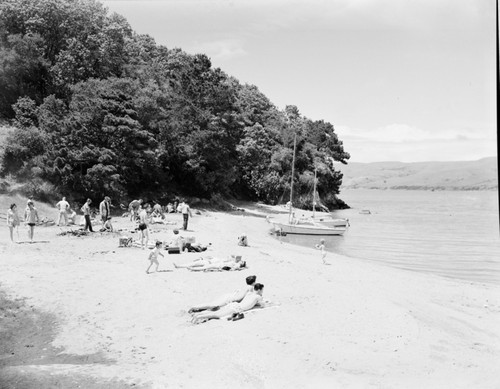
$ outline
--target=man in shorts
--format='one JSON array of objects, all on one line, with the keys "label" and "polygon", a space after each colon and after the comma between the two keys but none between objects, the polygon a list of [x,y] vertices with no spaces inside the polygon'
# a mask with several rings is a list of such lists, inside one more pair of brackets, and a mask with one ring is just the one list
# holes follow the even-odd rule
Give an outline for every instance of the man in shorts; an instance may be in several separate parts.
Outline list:
[{"label": "man in shorts", "polygon": [[63,197],[62,200],[57,203],[56,206],[59,210],[59,214],[58,219],[57,226],[60,226],[61,224],[62,219],[64,219],[64,224],[62,225],[67,225],[68,223],[68,214],[67,214],[70,207],[69,203],[67,202],[65,197]]},{"label": "man in shorts", "polygon": [[148,229],[149,222],[148,218],[147,205],[145,205],[139,214],[139,223],[138,228],[141,234],[141,245],[142,249],[145,249],[144,244],[144,238],[146,241],[146,247],[149,240],[149,227]]}]

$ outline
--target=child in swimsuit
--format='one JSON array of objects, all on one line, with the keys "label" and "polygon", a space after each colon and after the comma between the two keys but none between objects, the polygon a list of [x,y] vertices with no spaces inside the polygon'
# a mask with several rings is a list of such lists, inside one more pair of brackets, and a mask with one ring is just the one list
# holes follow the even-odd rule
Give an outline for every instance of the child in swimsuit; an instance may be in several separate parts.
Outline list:
[{"label": "child in swimsuit", "polygon": [[147,274],[149,274],[149,270],[153,264],[153,262],[156,266],[155,270],[157,273],[159,265],[158,259],[158,255],[164,256],[160,251],[161,246],[161,242],[157,240],[155,247],[149,255],[148,259],[150,263],[146,271]]}]

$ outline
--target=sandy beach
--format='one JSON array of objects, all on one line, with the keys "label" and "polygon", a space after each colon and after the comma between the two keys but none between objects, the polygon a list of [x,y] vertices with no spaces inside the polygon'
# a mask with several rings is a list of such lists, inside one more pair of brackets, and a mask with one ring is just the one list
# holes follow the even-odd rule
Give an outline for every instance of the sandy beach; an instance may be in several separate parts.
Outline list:
[{"label": "sandy beach", "polygon": [[[114,218],[114,225],[121,233],[95,233],[90,236],[56,235],[70,228],[53,226],[35,228],[35,243],[11,244],[5,224],[0,233],[0,289],[8,300],[17,302],[11,311],[31,320],[21,322],[2,308],[0,322],[25,331],[23,337],[13,333],[1,356],[0,387],[12,387],[13,382],[24,382],[23,387],[44,387],[26,383],[49,382],[45,387],[244,388],[500,388],[500,346],[500,287],[404,271],[328,253],[329,266],[322,265],[320,251],[310,248],[281,243],[269,234],[269,226],[264,217],[268,212],[284,212],[283,208],[247,204],[242,211],[225,213],[200,210],[190,219],[188,231],[181,231],[181,235],[194,237],[198,243],[211,244],[207,252],[167,255],[160,259],[160,272],[146,275],[148,251],[134,247],[118,248],[120,235],[138,238],[128,218]],[[265,285],[264,295],[274,306],[249,312],[240,321],[214,320],[196,326],[190,323],[189,307],[243,287],[246,277],[254,274]],[[183,263],[207,255],[218,257],[241,255],[248,265],[247,270],[227,272],[191,272],[186,269],[174,269],[173,261]],[[175,226],[181,226],[181,214],[170,214],[166,225],[151,225],[152,238],[168,242]],[[243,232],[249,237],[249,247],[237,246],[237,238]],[[26,241],[26,226],[20,226],[19,239]],[[56,217],[55,208],[50,215],[41,211],[41,216]],[[4,337],[8,328],[4,325],[2,329]]]}]

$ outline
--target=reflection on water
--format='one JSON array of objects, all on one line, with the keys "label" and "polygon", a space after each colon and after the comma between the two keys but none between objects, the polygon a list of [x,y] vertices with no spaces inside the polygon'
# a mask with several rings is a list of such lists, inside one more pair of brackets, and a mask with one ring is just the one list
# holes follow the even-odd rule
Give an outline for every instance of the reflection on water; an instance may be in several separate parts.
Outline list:
[{"label": "reflection on water", "polygon": [[[344,236],[317,237],[303,236],[290,236],[282,237],[282,241],[312,247],[323,237],[326,241],[326,250],[344,255],[377,262],[404,269],[435,274],[448,277],[480,282],[493,283],[500,283],[500,245],[498,193],[490,191],[465,192],[461,191],[401,191],[379,190],[349,190],[342,193],[340,197],[353,208],[334,212],[334,217],[349,218],[351,226]],[[370,210],[370,214],[362,213],[361,210]]]}]

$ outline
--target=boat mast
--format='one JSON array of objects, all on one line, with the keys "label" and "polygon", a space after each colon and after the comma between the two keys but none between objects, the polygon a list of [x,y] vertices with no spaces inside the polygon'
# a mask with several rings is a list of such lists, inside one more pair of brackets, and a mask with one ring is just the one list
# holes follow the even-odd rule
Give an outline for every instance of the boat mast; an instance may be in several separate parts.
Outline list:
[{"label": "boat mast", "polygon": [[314,178],[313,195],[313,218],[315,217],[315,213],[316,199],[316,183],[317,171],[316,166],[315,164]]},{"label": "boat mast", "polygon": [[294,134],[294,146],[293,151],[292,168],[291,177],[290,194],[290,198],[289,217],[289,223],[292,223],[293,200],[293,181],[295,168],[295,164],[296,144],[296,131]]}]

